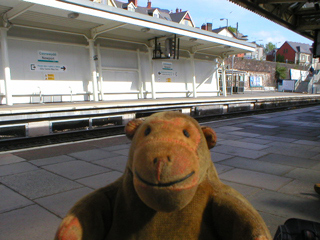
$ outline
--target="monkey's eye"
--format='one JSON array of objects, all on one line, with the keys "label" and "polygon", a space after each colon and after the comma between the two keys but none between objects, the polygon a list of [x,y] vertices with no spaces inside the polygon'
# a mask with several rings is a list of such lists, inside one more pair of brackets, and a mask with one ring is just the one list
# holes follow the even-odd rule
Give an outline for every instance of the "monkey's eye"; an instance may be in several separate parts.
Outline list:
[{"label": "monkey's eye", "polygon": [[146,136],[150,134],[151,132],[151,128],[149,127],[147,127],[144,133],[145,135]]},{"label": "monkey's eye", "polygon": [[190,137],[190,135],[188,131],[187,130],[183,130],[183,134],[188,138]]}]

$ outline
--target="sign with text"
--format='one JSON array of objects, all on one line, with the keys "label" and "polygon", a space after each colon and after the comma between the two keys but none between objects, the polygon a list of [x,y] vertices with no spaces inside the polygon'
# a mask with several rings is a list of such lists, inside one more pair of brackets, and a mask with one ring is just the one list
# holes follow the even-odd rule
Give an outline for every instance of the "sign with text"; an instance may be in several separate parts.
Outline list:
[{"label": "sign with text", "polygon": [[39,50],[38,53],[38,61],[41,62],[58,62],[58,53],[56,52],[52,52]]},{"label": "sign with text", "polygon": [[30,67],[31,71],[35,71],[46,72],[46,71],[53,72],[65,72],[67,71],[67,67],[64,65],[48,64],[31,64]]}]

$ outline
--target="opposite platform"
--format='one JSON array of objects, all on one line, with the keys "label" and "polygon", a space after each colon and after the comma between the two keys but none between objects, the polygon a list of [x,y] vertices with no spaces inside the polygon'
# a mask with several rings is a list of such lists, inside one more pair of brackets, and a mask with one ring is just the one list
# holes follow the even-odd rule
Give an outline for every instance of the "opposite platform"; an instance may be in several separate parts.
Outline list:
[{"label": "opposite platform", "polygon": [[[282,224],[288,218],[301,218],[320,222],[320,196],[314,192],[313,187],[315,183],[320,183],[320,106],[315,106],[300,109],[211,122],[207,124],[217,131],[218,143],[216,147],[211,150],[213,161],[223,182],[232,186],[249,199],[265,220],[273,235],[278,225]],[[13,151],[0,154],[0,225],[1,239],[20,240],[28,240],[32,239],[43,240],[52,239],[59,223],[70,207],[82,196],[117,179],[125,169],[130,141],[123,136],[37,148],[21,151]]]}]

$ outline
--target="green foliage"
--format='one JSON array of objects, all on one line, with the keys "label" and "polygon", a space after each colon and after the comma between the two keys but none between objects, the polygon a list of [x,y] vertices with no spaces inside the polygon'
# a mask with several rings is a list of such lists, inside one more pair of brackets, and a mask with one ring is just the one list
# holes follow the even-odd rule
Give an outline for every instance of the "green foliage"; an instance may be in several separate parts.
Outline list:
[{"label": "green foliage", "polygon": [[237,29],[233,27],[229,26],[228,28],[231,32],[236,33],[237,31]]},{"label": "green foliage", "polygon": [[283,66],[281,66],[278,64],[277,63],[276,68],[275,75],[276,79],[285,79],[287,75],[287,68]]},{"label": "green foliage", "polygon": [[270,42],[266,44],[264,50],[266,54],[267,54],[272,51],[272,50],[276,48],[276,45]]},{"label": "green foliage", "polygon": [[279,54],[277,54],[277,56],[276,61],[279,62],[285,62],[285,57],[283,55]]}]

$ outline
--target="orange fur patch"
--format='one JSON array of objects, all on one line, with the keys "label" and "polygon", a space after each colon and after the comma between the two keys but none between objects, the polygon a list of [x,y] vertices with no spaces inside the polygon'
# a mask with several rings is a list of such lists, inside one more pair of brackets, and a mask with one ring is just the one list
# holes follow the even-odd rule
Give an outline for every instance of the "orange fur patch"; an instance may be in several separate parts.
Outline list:
[{"label": "orange fur patch", "polygon": [[77,218],[73,216],[67,216],[62,222],[56,235],[56,239],[61,240],[81,240],[82,238],[82,228],[78,219],[79,218]]}]

